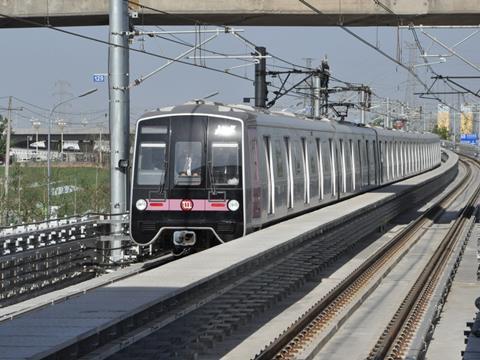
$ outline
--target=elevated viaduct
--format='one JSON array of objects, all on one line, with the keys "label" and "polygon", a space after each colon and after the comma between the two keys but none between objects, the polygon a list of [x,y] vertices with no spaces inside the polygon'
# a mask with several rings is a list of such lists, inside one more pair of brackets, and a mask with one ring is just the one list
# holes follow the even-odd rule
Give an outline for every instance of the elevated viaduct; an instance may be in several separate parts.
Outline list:
[{"label": "elevated viaduct", "polygon": [[[395,26],[399,24],[407,25],[411,23],[427,25],[480,25],[480,0],[309,0],[308,2],[320,10],[323,14],[316,14],[298,0],[226,0],[222,1],[202,0],[131,0],[129,7],[138,13],[137,23],[148,25],[189,25],[195,23],[195,21],[221,25],[266,26],[334,26],[340,23],[350,26]],[[23,27],[36,26],[36,23],[64,26],[108,25],[108,0],[84,0],[80,1],[48,0],[0,0],[0,14],[5,15],[0,17],[0,27]],[[28,23],[20,20],[33,21]]]}]

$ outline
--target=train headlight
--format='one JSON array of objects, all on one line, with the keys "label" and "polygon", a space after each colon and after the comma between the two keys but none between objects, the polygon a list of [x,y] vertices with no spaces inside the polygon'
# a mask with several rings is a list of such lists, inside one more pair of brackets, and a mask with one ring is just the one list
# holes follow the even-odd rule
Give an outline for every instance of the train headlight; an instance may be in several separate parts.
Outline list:
[{"label": "train headlight", "polygon": [[228,209],[232,211],[237,211],[239,209],[240,205],[238,201],[236,200],[230,200],[228,203]]},{"label": "train headlight", "polygon": [[147,201],[143,199],[138,199],[140,200],[137,200],[136,204],[136,208],[141,211],[142,211],[146,209],[148,204],[147,205]]}]

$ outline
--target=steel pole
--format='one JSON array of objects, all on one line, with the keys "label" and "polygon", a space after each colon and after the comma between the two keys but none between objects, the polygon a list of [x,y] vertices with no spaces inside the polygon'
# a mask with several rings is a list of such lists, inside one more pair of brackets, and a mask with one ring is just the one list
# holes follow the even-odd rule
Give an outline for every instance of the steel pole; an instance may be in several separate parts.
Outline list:
[{"label": "steel pole", "polygon": [[[111,209],[111,214],[120,214],[127,211],[127,169],[120,166],[120,160],[129,160],[129,62],[128,39],[125,33],[129,31],[128,2],[123,0],[110,0],[109,26],[110,36],[109,61],[109,119],[110,137],[111,157],[110,161]],[[111,248],[111,258],[113,262],[122,259],[121,241],[115,240],[110,242]],[[113,235],[122,233],[122,224],[114,223],[111,228]],[[112,219],[119,219],[119,216],[113,216]]]},{"label": "steel pole", "polygon": [[5,189],[5,198],[6,200],[8,196],[9,186],[9,175],[10,155],[10,151],[11,131],[11,127],[12,105],[12,96],[9,97],[9,98],[7,126],[6,133],[6,141],[5,164],[5,185],[4,183]]},{"label": "steel pole", "polygon": [[390,100],[388,97],[386,100],[386,121],[384,123],[384,128],[388,128],[390,125]]},{"label": "steel pole", "polygon": [[267,96],[266,71],[266,47],[255,47],[256,52],[263,57],[259,59],[259,61],[255,65],[255,106],[257,107],[266,108]]},{"label": "steel pole", "polygon": [[51,122],[54,111],[56,107],[54,107],[51,112],[48,121],[48,125],[47,146],[47,203],[46,216],[46,220],[50,220],[50,203],[51,181]]},{"label": "steel pole", "polygon": [[365,124],[365,92],[363,89],[361,92],[361,117],[360,122],[361,124]]},{"label": "steel pole", "polygon": [[314,73],[313,80],[313,89],[314,93],[313,100],[313,117],[316,119],[320,118],[320,106],[321,102],[320,95],[321,97],[320,88],[321,85],[320,80],[320,75],[318,71]]}]

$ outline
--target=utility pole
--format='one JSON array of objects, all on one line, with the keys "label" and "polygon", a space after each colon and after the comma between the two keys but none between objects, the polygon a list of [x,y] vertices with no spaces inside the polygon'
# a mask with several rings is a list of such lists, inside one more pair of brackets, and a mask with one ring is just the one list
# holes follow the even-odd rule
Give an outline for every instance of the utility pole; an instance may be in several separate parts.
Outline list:
[{"label": "utility pole", "polygon": [[60,151],[62,159],[63,161],[64,145],[64,129],[66,125],[66,122],[63,120],[59,120],[57,123],[57,124],[61,131],[61,146]]},{"label": "utility pole", "polygon": [[10,155],[10,151],[11,131],[11,127],[12,105],[12,98],[10,95],[9,100],[8,107],[7,132],[6,143],[5,164],[5,183],[4,181],[5,187],[5,198],[9,197],[8,196],[9,184],[9,175]]},{"label": "utility pole", "polygon": [[99,131],[99,145],[98,149],[99,153],[99,161],[100,167],[103,167],[103,163],[102,154],[103,149],[102,136],[103,126],[100,126]]},{"label": "utility pole", "polygon": [[323,105],[323,115],[328,116],[328,100],[329,94],[328,87],[330,75],[330,68],[328,62],[326,54],[324,58],[321,62],[319,77],[320,79],[320,93],[322,101],[321,100],[321,105]]},{"label": "utility pole", "polygon": [[319,71],[316,71],[313,76],[313,118],[316,119],[320,118],[320,88],[321,86],[320,75]]},{"label": "utility pole", "polygon": [[[303,98],[303,108],[306,109],[308,105],[309,107],[310,105],[310,112],[313,116],[312,111],[314,105],[313,102],[314,96],[313,92],[313,88],[311,79],[308,80],[306,80],[307,86],[308,84],[308,89],[309,93],[305,92]],[[313,58],[307,57],[309,58],[303,58],[305,61],[307,70],[312,68],[312,64]]]},{"label": "utility pole", "polygon": [[360,104],[361,102],[361,117],[360,122],[361,124],[365,124],[365,105],[366,107],[365,100],[365,91],[363,90],[362,89],[360,94],[361,96]]},{"label": "utility pole", "polygon": [[39,121],[32,121],[32,124],[35,129],[36,133],[36,155],[37,159],[39,157],[38,150],[38,144],[39,138],[38,140],[39,134],[39,128],[41,124]]},{"label": "utility pole", "polygon": [[255,106],[257,107],[266,108],[267,96],[266,69],[266,47],[255,47],[256,53],[260,55],[261,57],[255,65]]},{"label": "utility pole", "polygon": [[390,100],[388,97],[386,100],[386,121],[384,123],[384,128],[388,128],[390,123]]},{"label": "utility pole", "polygon": [[11,134],[11,120],[13,111],[20,111],[24,108],[12,108],[12,96],[10,96],[7,110],[8,112],[6,135],[6,139],[5,162],[5,179],[4,183],[5,197],[7,197],[9,188],[9,174],[10,156]]},{"label": "utility pole", "polygon": [[[127,178],[129,155],[129,92],[128,88],[129,82],[129,61],[128,38],[126,34],[129,30],[128,2],[123,0],[110,0],[109,25],[109,38],[111,44],[109,48],[109,95],[110,100],[109,109],[109,119],[110,137],[111,157],[110,161],[111,205],[112,220],[111,231],[113,236],[119,236],[122,232],[122,224],[114,221],[122,219],[120,214],[127,212]],[[122,259],[121,240],[114,240],[110,241],[111,249],[111,258],[114,262]]]}]

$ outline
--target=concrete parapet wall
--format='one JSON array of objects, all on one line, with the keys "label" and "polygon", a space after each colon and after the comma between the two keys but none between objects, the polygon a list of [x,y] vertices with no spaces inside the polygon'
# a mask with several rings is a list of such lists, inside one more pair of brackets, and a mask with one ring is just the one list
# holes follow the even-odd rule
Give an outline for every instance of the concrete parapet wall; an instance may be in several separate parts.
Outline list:
[{"label": "concrete parapet wall", "polygon": [[[397,25],[402,22],[406,26],[411,22],[416,24],[479,25],[480,0],[382,0],[383,4],[395,14],[390,13],[385,9],[369,0],[309,0],[310,4],[316,7],[323,15],[316,14],[302,3],[295,0],[227,0],[223,1],[201,0],[135,0],[148,7],[161,10],[161,12],[150,10],[131,4],[132,11],[139,11],[141,24],[176,25],[185,25],[194,23],[193,19],[210,23],[233,25],[320,26],[336,25],[340,23],[356,26],[383,25]],[[47,24],[61,26],[106,25],[108,21],[108,0],[86,0],[80,1],[48,0],[0,0],[0,14]],[[0,18],[0,27],[26,27],[35,25],[7,18]]]}]

